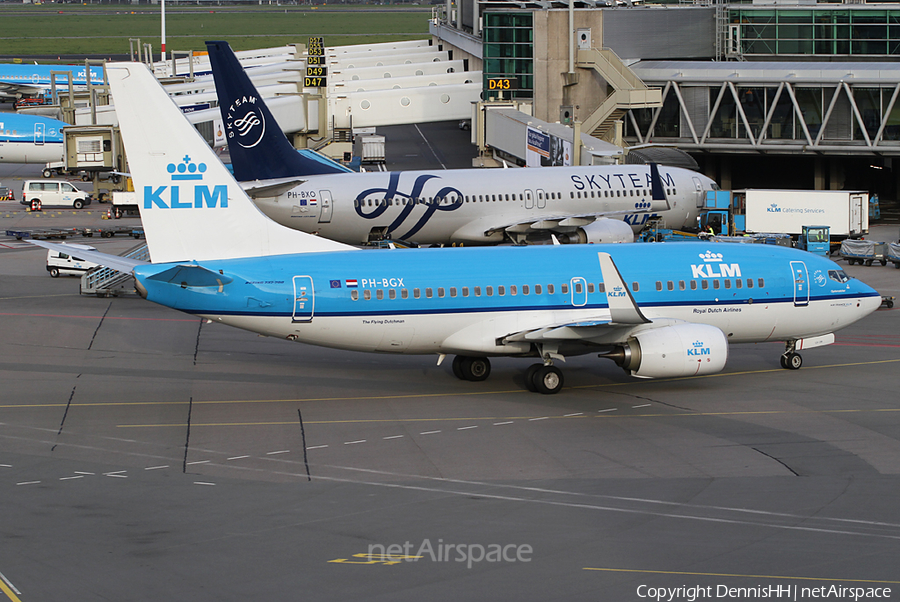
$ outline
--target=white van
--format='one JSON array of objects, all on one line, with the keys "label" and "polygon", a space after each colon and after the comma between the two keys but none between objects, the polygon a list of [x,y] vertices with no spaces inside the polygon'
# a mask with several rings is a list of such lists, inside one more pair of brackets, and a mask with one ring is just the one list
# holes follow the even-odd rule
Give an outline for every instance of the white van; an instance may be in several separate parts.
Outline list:
[{"label": "white van", "polygon": [[[50,273],[50,276],[55,278],[62,274],[76,275],[80,276],[90,269],[99,265],[68,253],[52,250],[48,251],[46,270]],[[81,250],[97,251],[94,247],[85,245],[66,243],[65,247],[71,247],[71,253],[76,253]]]},{"label": "white van", "polygon": [[91,196],[77,188],[68,181],[56,180],[29,180],[24,182],[23,195],[20,203],[26,205],[34,205],[37,210],[44,208],[70,208],[79,209],[91,203]]}]

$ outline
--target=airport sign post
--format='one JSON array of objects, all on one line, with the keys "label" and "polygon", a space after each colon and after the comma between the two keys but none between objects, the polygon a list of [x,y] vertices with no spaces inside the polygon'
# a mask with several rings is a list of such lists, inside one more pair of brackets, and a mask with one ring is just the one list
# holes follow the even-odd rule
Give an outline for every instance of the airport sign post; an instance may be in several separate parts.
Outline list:
[{"label": "airport sign post", "polygon": [[324,58],[325,56],[324,37],[310,37],[308,40],[308,51],[307,66],[304,81],[304,87],[315,88],[327,87],[327,69]]}]

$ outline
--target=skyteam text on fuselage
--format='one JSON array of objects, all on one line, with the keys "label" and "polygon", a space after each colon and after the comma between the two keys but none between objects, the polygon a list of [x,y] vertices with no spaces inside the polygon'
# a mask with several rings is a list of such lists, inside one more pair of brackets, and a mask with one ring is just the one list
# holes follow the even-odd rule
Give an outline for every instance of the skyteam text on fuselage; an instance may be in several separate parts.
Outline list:
[{"label": "skyteam text on fuselage", "polygon": [[207,43],[235,176],[265,214],[283,225],[350,244],[357,244],[386,239],[406,239],[425,244],[494,244],[506,241],[518,243],[549,240],[553,234],[562,242],[630,242],[651,216],[664,218],[669,227],[694,226],[706,190],[715,189],[715,183],[701,174],[678,168],[659,166],[666,196],[652,197],[648,165],[561,167],[534,169],[468,169],[427,171],[355,173],[325,161],[311,159],[309,154],[298,153],[287,140],[226,42]]},{"label": "skyteam text on fuselage", "polygon": [[19,163],[43,163],[62,161],[64,153],[64,142],[63,127],[68,126],[65,122],[43,116],[2,112],[0,116],[0,162]]},{"label": "skyteam text on fuselage", "polygon": [[[152,203],[141,211],[152,264],[94,252],[80,252],[85,259],[133,273],[140,294],[151,301],[220,323],[279,338],[342,349],[390,353],[456,355],[451,366],[459,378],[476,381],[488,378],[491,356],[536,357],[525,378],[528,389],[554,394],[563,387],[563,375],[556,363],[567,356],[598,352],[637,377],[673,377],[714,373],[724,368],[730,343],[785,340],[784,368],[799,368],[802,361],[797,351],[834,342],[834,332],[873,312],[882,303],[878,292],[847,275],[831,260],[780,246],[697,243],[654,245],[557,245],[367,251],[280,226],[262,215],[143,65],[124,62],[109,67],[110,83],[135,184],[139,189],[161,190],[159,198],[186,204],[178,210]],[[35,242],[50,248],[66,248],[55,243]],[[211,192],[226,187],[224,197]]]}]

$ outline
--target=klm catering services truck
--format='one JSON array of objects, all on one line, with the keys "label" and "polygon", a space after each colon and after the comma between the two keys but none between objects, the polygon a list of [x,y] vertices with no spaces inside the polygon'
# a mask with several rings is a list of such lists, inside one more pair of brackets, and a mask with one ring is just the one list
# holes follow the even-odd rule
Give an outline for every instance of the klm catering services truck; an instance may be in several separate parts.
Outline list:
[{"label": "klm catering services truck", "polygon": [[848,238],[859,238],[868,233],[868,193],[857,191],[825,191],[748,189],[735,191],[708,191],[706,200],[700,216],[701,231],[726,236],[763,233],[789,234],[796,242],[803,232],[804,226],[829,226],[832,244]]}]

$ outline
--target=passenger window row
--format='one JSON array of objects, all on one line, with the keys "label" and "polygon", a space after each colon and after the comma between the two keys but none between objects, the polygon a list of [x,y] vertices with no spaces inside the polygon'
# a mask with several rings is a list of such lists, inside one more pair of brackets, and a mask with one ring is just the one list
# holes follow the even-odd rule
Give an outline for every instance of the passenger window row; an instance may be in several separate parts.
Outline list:
[{"label": "passenger window row", "polygon": [[[720,280],[716,279],[712,280],[712,288],[716,290],[721,288],[728,289],[734,288],[741,289],[744,287],[744,280],[738,278],[733,281],[729,279]],[[675,291],[675,281],[667,281],[665,285],[667,291]],[[700,280],[700,287],[703,291],[709,289],[709,284],[710,280]],[[687,285],[685,280],[678,280],[678,290],[682,291],[686,290]],[[689,280],[690,290],[698,290],[698,280]],[[746,281],[746,288],[750,289],[754,288],[754,280],[749,277]],[[763,278],[758,278],[756,282],[757,288],[764,288],[765,283]],[[656,281],[656,291],[663,291],[663,285],[662,281]],[[638,282],[633,283],[633,289],[637,292]]]},{"label": "passenger window row", "polygon": [[[413,204],[430,205],[451,204],[457,202],[461,197],[465,203],[476,202],[525,201],[526,194],[522,193],[512,194],[468,195],[461,196],[453,194],[445,197],[397,198],[361,199],[354,200],[354,207],[365,206],[370,207],[374,206],[415,205]],[[539,199],[559,200],[563,196],[558,192],[548,192],[538,191],[536,195]]]},{"label": "passenger window row", "polygon": [[[498,296],[516,296],[520,294],[524,296],[544,294],[544,287],[538,283],[532,286],[526,285],[510,285],[463,287],[428,287],[424,289],[424,299],[436,298],[477,297],[485,296],[489,297]],[[763,288],[765,283],[763,278],[749,279],[700,280],[698,286],[698,280],[679,280],[677,284],[679,291],[700,289],[709,290],[711,281],[713,290],[726,289]],[[586,287],[588,295],[595,292],[595,284],[590,282],[585,285],[578,280],[574,285],[574,293],[581,295]],[[374,299],[382,301],[385,297],[385,289],[375,289]],[[392,301],[398,297],[398,289],[387,289],[387,298]],[[569,283],[564,283],[559,286],[559,294],[568,295],[570,291]],[[408,288],[399,289],[399,299],[407,299],[411,296]],[[423,297],[423,290],[415,287],[412,291],[412,298],[419,299]],[[362,298],[366,300],[372,300],[372,290],[364,288]],[[548,284],[545,291],[550,295],[556,294],[556,285]],[[667,281],[665,285],[667,291],[675,291],[675,281]],[[605,293],[605,284],[601,282],[596,284],[596,292]],[[358,290],[351,290],[351,299],[357,301],[360,297]],[[639,292],[641,286],[636,281],[631,284],[633,292]],[[663,291],[663,281],[656,281],[656,291]]]},{"label": "passenger window row", "polygon": [[[621,197],[648,197],[652,192],[648,189],[636,189],[618,190],[588,191],[578,191],[570,192],[570,198],[598,198]],[[666,188],[665,192],[667,196],[673,196],[677,194],[676,189],[670,189]]]},{"label": "passenger window row", "polygon": [[[423,290],[419,288],[412,289],[412,298],[419,299],[423,297],[427,299],[435,298],[478,297],[486,296],[491,297],[495,296],[540,295],[545,292],[550,295],[556,294],[557,288],[554,284],[547,284],[545,288],[542,284],[526,285],[510,285],[462,287],[428,287]],[[399,299],[410,299],[410,289],[399,289]],[[392,300],[398,298],[398,289],[387,289],[387,298]],[[569,294],[570,286],[567,282],[558,287],[559,293],[565,295]],[[384,289],[375,289],[374,298],[379,301],[385,298]],[[365,300],[371,300],[373,295],[371,290],[365,288],[361,297]],[[585,288],[582,282],[576,282],[575,287],[575,292],[580,295]],[[351,290],[351,299],[355,301],[360,297],[358,290]],[[593,293],[595,289],[594,283],[587,283],[587,293]],[[598,285],[599,292],[604,292],[603,284]]]}]

